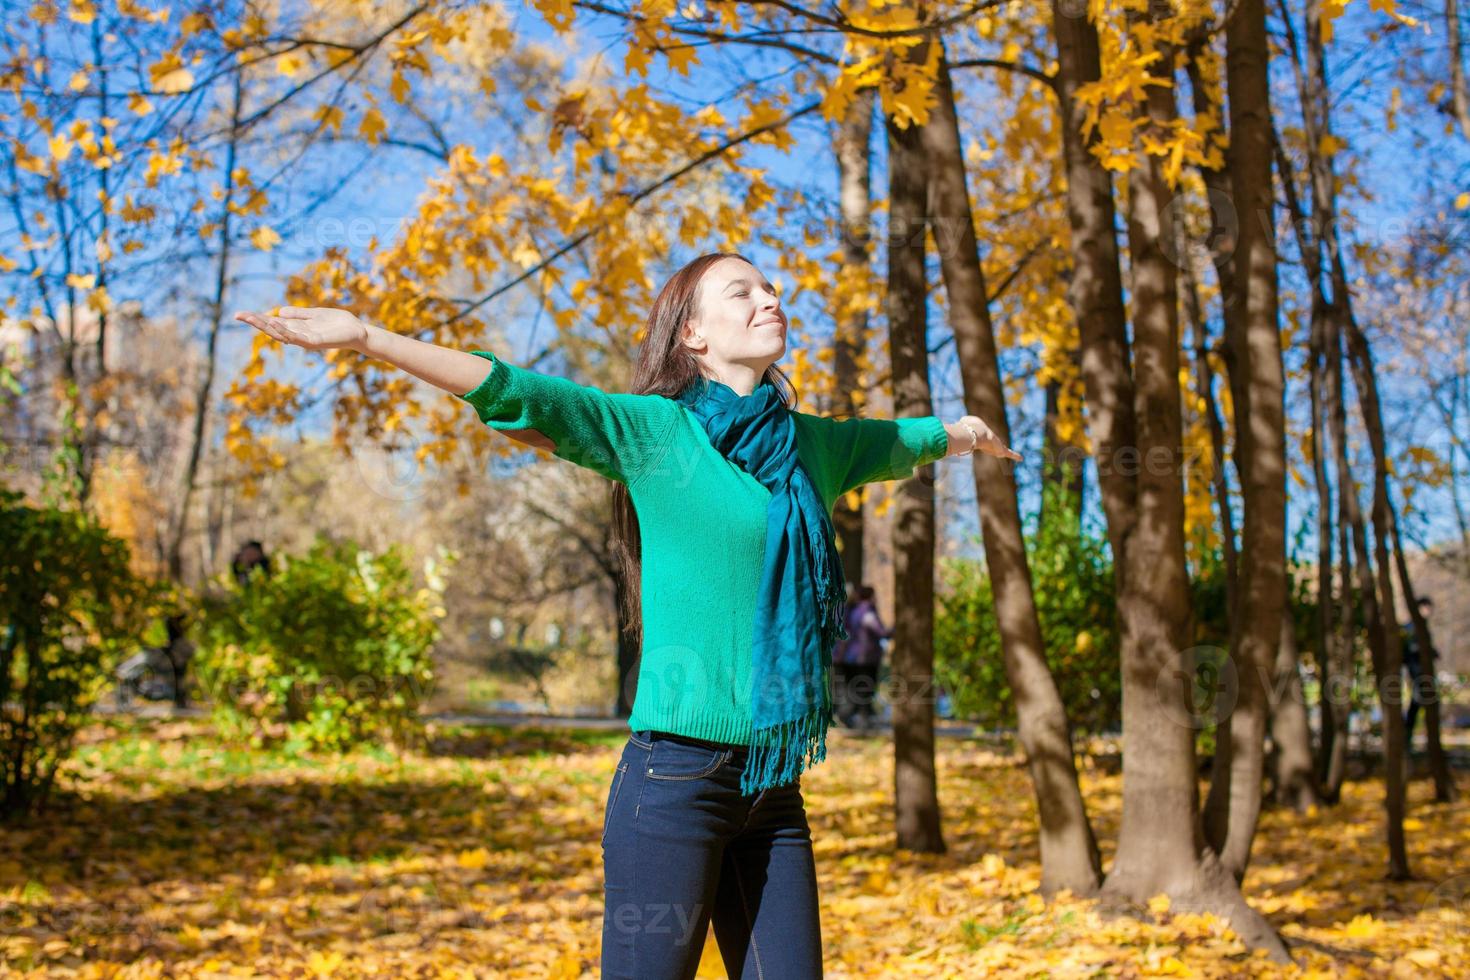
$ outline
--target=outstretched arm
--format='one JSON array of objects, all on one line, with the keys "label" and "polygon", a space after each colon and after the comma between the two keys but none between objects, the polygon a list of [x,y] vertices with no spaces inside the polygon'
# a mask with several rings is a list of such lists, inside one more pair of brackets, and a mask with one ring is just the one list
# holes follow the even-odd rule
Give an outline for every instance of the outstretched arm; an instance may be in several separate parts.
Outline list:
[{"label": "outstretched arm", "polygon": [[824,478],[837,495],[868,483],[908,478],[919,466],[947,457],[978,452],[1010,459],[1020,459],[1020,455],[1007,448],[980,418],[968,415],[953,423],[945,424],[938,417],[862,418],[835,419],[797,413],[798,421],[813,432],[813,436],[826,449],[822,463]]},{"label": "outstretched arm", "polygon": [[309,349],[349,348],[394,365],[470,403],[483,423],[523,443],[539,448],[605,476],[631,484],[647,470],[665,444],[676,410],[672,402],[660,396],[611,393],[512,365],[486,351],[465,352],[419,341],[371,326],[344,309],[284,307],[278,317],[242,311],[235,316],[280,341]]},{"label": "outstretched arm", "polygon": [[[429,343],[387,331],[367,323],[348,311],[340,308],[306,308],[286,306],[276,315],[247,311],[236,312],[235,318],[286,344],[313,350],[347,348],[393,365],[439,388],[461,396],[479,386],[490,372],[491,363],[470,353]],[[537,448],[554,449],[552,441],[534,429],[502,430],[507,436]]]}]

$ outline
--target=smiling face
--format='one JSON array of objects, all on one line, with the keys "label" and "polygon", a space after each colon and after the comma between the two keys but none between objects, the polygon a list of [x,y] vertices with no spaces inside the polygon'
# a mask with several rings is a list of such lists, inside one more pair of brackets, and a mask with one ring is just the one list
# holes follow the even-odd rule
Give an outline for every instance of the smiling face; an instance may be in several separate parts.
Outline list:
[{"label": "smiling face", "polygon": [[725,258],[709,267],[700,281],[698,314],[683,326],[682,341],[699,359],[706,375],[722,381],[741,394],[750,394],[767,368],[785,355],[787,320],[773,285],[749,263],[737,258]]}]

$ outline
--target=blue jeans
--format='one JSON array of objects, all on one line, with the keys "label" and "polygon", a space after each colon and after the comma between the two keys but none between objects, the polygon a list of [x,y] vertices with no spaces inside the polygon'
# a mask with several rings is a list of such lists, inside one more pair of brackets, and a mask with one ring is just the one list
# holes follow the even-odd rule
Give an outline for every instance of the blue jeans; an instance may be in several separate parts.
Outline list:
[{"label": "blue jeans", "polygon": [[763,980],[810,980],[823,977],[820,924],[812,842],[799,781],[744,796],[739,789],[747,749],[656,732],[631,732],[615,771],[607,799],[602,836],[605,904],[601,960],[602,978],[694,978],[711,923],[729,977]]}]

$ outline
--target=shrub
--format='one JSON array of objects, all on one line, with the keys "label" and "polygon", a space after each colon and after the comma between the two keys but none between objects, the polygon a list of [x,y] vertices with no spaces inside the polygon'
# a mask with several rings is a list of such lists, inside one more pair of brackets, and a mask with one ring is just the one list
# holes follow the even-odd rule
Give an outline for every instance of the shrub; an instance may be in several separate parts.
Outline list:
[{"label": "shrub", "polygon": [[408,742],[419,736],[418,707],[428,696],[433,677],[430,652],[439,636],[445,553],[425,566],[427,586],[418,587],[397,548],[375,555],[353,543],[321,538],[303,556],[284,556],[271,576],[256,571],[244,587],[222,577],[223,591],[204,597],[196,674],[215,707],[215,720],[226,735],[247,736],[258,743],[273,734],[285,733],[311,749],[340,750],[360,742]]},{"label": "shrub", "polygon": [[[1115,729],[1121,722],[1119,652],[1112,564],[1106,539],[1080,527],[1075,513],[1060,502],[1047,506],[1045,523],[1034,520],[1025,538],[1043,645],[1073,729],[1094,732]],[[955,714],[994,728],[1015,726],[1014,704],[1004,667],[991,583],[981,561],[948,558],[940,564],[945,587],[936,619],[936,679],[951,693]]]},{"label": "shrub", "polygon": [[27,505],[20,494],[0,489],[0,663],[0,765],[3,769],[0,815],[13,816],[43,807],[60,766],[71,753],[77,728],[110,679],[111,669],[130,648],[138,645],[150,602],[158,597],[157,589],[130,571],[128,546],[83,512]]}]

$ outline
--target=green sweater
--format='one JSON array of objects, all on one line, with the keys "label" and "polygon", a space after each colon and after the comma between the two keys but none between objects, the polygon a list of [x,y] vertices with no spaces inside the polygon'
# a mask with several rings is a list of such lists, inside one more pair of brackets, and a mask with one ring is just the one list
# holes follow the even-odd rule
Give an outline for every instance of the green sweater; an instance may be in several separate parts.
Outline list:
[{"label": "green sweater", "polygon": [[[714,449],[698,419],[674,400],[658,395],[611,393],[508,364],[489,352],[475,351],[493,362],[485,381],[461,397],[471,404],[484,424],[497,429],[535,429],[556,443],[554,455],[626,484],[638,517],[641,539],[643,646],[629,730],[654,730],[731,744],[749,744],[752,637],[757,594],[763,565],[769,490]],[[839,496],[861,484],[909,477],[918,466],[945,457],[948,436],[938,417],[837,420],[794,411],[798,454],[829,514]]]}]

